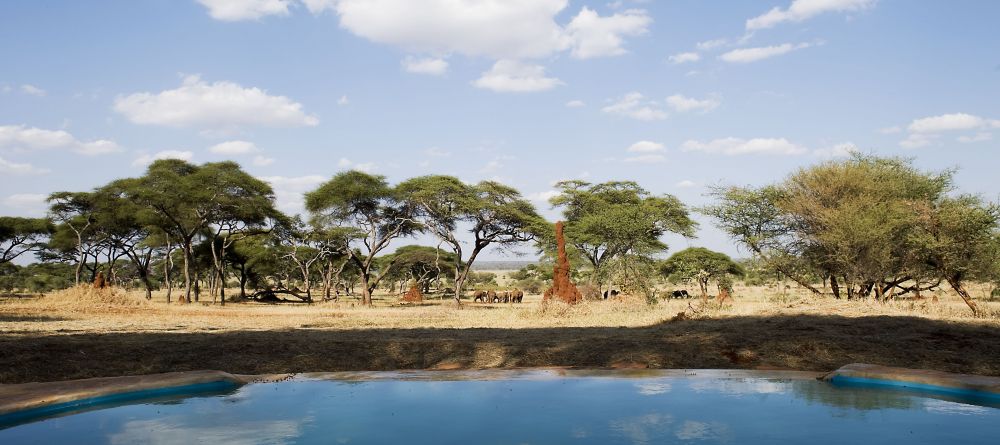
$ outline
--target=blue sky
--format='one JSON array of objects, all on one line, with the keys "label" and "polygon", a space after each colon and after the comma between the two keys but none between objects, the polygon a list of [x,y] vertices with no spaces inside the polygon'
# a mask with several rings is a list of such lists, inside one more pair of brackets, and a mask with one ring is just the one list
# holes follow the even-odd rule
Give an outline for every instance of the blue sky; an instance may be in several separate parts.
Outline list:
[{"label": "blue sky", "polygon": [[[797,168],[854,151],[913,157],[923,169],[958,168],[957,187],[995,201],[1000,195],[996,133],[1000,133],[1000,33],[996,29],[1000,1],[827,0],[715,1],[420,0],[215,0],[57,1],[3,1],[0,15],[0,215],[43,215],[45,194],[60,190],[86,190],[120,177],[141,175],[150,158],[179,157],[198,162],[232,159],[275,186],[283,210],[301,211],[300,194],[341,170],[355,168],[386,175],[393,181],[430,173],[452,174],[469,181],[495,178],[518,188],[554,219],[546,201],[556,180],[575,178],[591,181],[634,180],[655,193],[672,193],[693,206],[707,204],[706,185],[776,182]],[[697,240],[669,239],[673,251],[696,244],[744,257],[707,219]]]}]

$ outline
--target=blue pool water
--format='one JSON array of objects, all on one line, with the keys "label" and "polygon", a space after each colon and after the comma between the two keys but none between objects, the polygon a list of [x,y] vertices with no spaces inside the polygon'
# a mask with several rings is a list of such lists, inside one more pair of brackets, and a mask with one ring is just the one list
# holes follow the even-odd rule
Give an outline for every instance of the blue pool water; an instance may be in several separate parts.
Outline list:
[{"label": "blue pool water", "polygon": [[997,444],[1000,436],[1000,408],[968,404],[930,394],[881,388],[839,387],[815,380],[766,377],[686,376],[673,374],[623,378],[614,374],[533,372],[476,378],[475,374],[410,377],[399,376],[353,379],[300,379],[277,383],[254,384],[223,393],[185,398],[163,398],[126,405],[105,407],[0,429],[0,444],[42,443],[271,444],[562,444],[610,444],[715,443],[748,444],[806,443],[810,445],[863,443],[950,444]]}]

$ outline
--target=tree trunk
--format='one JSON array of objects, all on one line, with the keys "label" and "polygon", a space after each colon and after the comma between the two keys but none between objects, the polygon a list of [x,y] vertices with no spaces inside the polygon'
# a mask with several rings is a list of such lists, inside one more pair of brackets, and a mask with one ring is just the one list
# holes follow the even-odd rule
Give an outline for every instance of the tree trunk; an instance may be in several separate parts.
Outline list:
[{"label": "tree trunk", "polygon": [[167,287],[166,298],[169,305],[171,298],[173,285],[172,280],[172,268],[173,270],[172,255],[173,247],[171,242],[168,241],[166,254],[164,260],[164,277]]},{"label": "tree trunk", "polygon": [[950,276],[946,279],[952,287],[959,295],[969,307],[975,315],[979,315],[979,309],[972,297],[964,287],[959,277]]},{"label": "tree trunk", "polygon": [[829,280],[831,289],[836,299],[841,299],[841,296],[839,284],[835,275],[830,275]]},{"label": "tree trunk", "polygon": [[179,298],[179,302],[188,303],[191,301],[191,296],[192,286],[190,269],[192,260],[192,249],[190,240],[185,240],[183,247],[184,258],[183,267],[183,273],[185,285],[185,292],[183,297]]},{"label": "tree trunk", "polygon": [[699,279],[699,284],[702,296],[702,298],[703,302],[707,303],[708,298],[707,289],[708,281],[707,279],[703,280]]}]

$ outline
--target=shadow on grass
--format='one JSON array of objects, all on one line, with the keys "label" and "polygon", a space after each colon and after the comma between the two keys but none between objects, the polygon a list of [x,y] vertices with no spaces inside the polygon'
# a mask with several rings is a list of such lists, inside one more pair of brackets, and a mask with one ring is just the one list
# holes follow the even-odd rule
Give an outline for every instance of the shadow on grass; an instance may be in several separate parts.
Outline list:
[{"label": "shadow on grass", "polygon": [[730,368],[828,371],[853,362],[986,375],[1000,375],[1000,329],[986,325],[894,316],[851,317],[806,315],[784,315],[685,320],[638,328],[422,329],[371,329],[343,330],[302,328],[284,330],[158,333],[91,333],[66,335],[0,334],[0,384],[209,369],[246,374],[364,370],[509,368],[522,367],[639,368]]}]

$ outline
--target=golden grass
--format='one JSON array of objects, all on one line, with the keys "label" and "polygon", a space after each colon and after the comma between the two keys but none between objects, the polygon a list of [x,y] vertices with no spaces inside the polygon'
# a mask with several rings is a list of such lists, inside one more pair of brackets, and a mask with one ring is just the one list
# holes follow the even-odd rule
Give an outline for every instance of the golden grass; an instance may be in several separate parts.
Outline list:
[{"label": "golden grass", "polygon": [[0,298],[0,383],[203,369],[214,369],[248,374],[317,371],[540,366],[710,368],[780,368],[823,371],[859,361],[892,366],[917,367],[1000,376],[1000,302],[978,300],[986,315],[974,317],[957,295],[941,292],[938,300],[850,301],[814,296],[803,290],[780,287],[737,287],[734,303],[721,306],[698,299],[664,300],[650,307],[640,298],[623,296],[616,300],[584,302],[575,306],[542,301],[540,295],[527,295],[523,304],[486,304],[466,302],[458,309],[450,298],[433,297],[420,304],[401,304],[397,295],[377,295],[374,307],[362,307],[354,297],[318,304],[201,303],[167,304],[163,292],[147,302],[140,291],[72,289],[37,298]]}]

